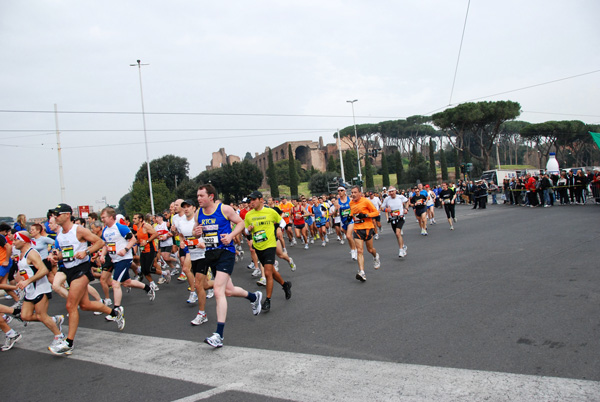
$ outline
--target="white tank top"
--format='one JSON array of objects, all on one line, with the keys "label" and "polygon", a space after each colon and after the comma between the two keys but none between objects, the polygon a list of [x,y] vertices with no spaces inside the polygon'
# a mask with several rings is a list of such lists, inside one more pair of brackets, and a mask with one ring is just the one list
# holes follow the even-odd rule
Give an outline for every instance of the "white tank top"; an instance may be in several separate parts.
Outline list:
[{"label": "white tank top", "polygon": [[177,230],[180,235],[180,245],[185,244],[189,251],[192,262],[193,261],[203,258],[205,258],[205,249],[198,247],[198,243],[203,243],[202,237],[198,238],[193,234],[193,230],[195,222],[195,219],[187,220],[187,217],[185,215],[177,221]]},{"label": "white tank top", "polygon": [[65,233],[61,230],[57,236],[57,240],[63,257],[62,261],[66,269],[68,269],[89,261],[89,256],[87,256],[83,259],[77,259],[74,255],[79,251],[85,251],[87,248],[87,241],[80,242],[76,235],[79,225],[74,224],[69,232]]},{"label": "white tank top", "polygon": [[[52,289],[47,277],[46,275],[34,282],[30,283],[25,289],[25,296],[26,300],[32,300],[42,294],[51,293]],[[18,269],[20,276],[26,280],[33,277],[38,272],[36,267],[27,263],[27,257],[30,252],[39,254],[36,249],[30,248],[21,258],[18,263]]]}]

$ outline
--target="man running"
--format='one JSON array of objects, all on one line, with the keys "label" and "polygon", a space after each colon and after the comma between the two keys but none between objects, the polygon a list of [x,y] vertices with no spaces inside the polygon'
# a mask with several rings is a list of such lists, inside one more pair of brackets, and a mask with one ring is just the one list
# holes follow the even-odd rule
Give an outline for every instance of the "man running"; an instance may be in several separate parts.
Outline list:
[{"label": "man running", "polygon": [[405,220],[404,216],[408,211],[408,204],[409,200],[404,195],[398,194],[396,188],[391,185],[388,190],[388,197],[385,198],[381,207],[381,210],[385,212],[389,217],[389,221],[392,227],[392,230],[396,235],[399,247],[399,257],[402,258],[406,256],[406,248],[404,245],[402,234],[402,230]]},{"label": "man running", "polygon": [[355,243],[357,248],[357,258],[359,267],[359,271],[355,278],[363,282],[367,280],[364,270],[364,246],[366,243],[367,251],[373,255],[374,261],[374,269],[380,269],[380,258],[373,245],[374,225],[371,219],[380,214],[368,199],[363,197],[359,186],[356,185],[351,188],[351,199],[350,204],[351,212],[354,222],[353,234]]},{"label": "man running", "polygon": [[456,222],[455,211],[456,192],[447,186],[449,185],[445,182],[442,185],[442,190],[439,195],[439,197],[442,201],[447,218],[450,225],[450,230],[454,230],[453,222]]},{"label": "man running", "polygon": [[[205,339],[205,343],[216,348],[223,346],[223,335],[227,312],[227,296],[242,297],[248,299],[251,303],[253,314],[258,315],[261,311],[262,292],[251,293],[234,285],[231,279],[235,261],[235,248],[232,242],[233,238],[244,230],[243,222],[239,215],[230,207],[216,200],[217,193],[215,188],[210,184],[200,185],[197,192],[198,202],[200,208],[197,215],[197,225],[194,229],[194,236],[203,236],[206,250],[207,265],[217,270],[214,280],[214,291],[217,307],[217,330],[213,335]],[[231,223],[237,225],[232,233]]]},{"label": "man running", "polygon": [[284,282],[279,272],[274,269],[277,245],[274,224],[285,225],[285,222],[273,209],[264,207],[262,192],[254,191],[249,195],[251,210],[246,214],[244,223],[248,234],[251,234],[253,242],[253,247],[256,251],[259,260],[265,269],[266,283],[266,298],[261,310],[267,313],[270,309],[270,302],[273,289],[273,280],[281,284],[287,300],[291,297],[291,289],[292,283],[288,281]]},{"label": "man running", "polygon": [[[337,192],[338,190],[337,207],[338,211],[341,218],[341,223],[342,229],[345,233],[350,248],[351,258],[356,261],[357,259],[357,251],[356,246],[353,235],[354,231],[354,226],[351,214],[350,203],[350,198],[347,196],[345,187],[339,186]],[[343,244],[343,238],[340,243]]]},{"label": "man running", "polygon": [[429,198],[427,191],[423,190],[423,185],[419,183],[412,196],[410,199],[410,205],[414,207],[415,214],[418,222],[421,229],[421,235],[426,236],[427,234],[427,208],[426,203]]},{"label": "man running", "polygon": [[[88,284],[94,279],[91,270],[90,255],[99,250],[105,245],[102,240],[87,229],[71,222],[72,209],[69,205],[61,203],[54,209],[55,219],[60,228],[56,240],[58,249],[49,257],[53,263],[63,262],[69,290],[66,305],[69,316],[69,330],[66,339],[57,344],[50,347],[51,353],[59,355],[72,355],[74,341],[79,322],[79,312],[78,307],[85,311],[97,311],[114,316],[119,330],[124,329],[125,321],[122,308],[110,308],[99,302],[89,301],[88,290]],[[91,246],[87,247],[89,242]]]}]

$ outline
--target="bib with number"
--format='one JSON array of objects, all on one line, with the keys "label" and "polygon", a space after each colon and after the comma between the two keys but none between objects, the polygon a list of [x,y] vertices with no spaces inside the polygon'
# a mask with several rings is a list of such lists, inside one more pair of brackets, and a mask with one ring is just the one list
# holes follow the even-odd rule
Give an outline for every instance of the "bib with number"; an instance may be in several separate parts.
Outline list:
[{"label": "bib with number", "polygon": [[258,231],[253,234],[253,238],[254,242],[258,243],[263,242],[267,240],[267,235],[265,231],[266,230],[261,230],[259,231]]},{"label": "bib with number", "polygon": [[107,243],[108,253],[112,255],[115,254],[116,254],[116,243],[114,242],[109,242],[111,243]]},{"label": "bib with number", "polygon": [[74,251],[73,246],[66,246],[61,249],[62,252],[63,262],[71,262],[75,260],[74,255]]},{"label": "bib with number", "polygon": [[188,248],[189,249],[196,249],[199,243],[199,239],[193,236],[191,236],[185,238],[186,245]]},{"label": "bib with number", "polygon": [[345,218],[351,215],[351,213],[350,209],[344,209],[342,210],[341,211],[341,216]]}]

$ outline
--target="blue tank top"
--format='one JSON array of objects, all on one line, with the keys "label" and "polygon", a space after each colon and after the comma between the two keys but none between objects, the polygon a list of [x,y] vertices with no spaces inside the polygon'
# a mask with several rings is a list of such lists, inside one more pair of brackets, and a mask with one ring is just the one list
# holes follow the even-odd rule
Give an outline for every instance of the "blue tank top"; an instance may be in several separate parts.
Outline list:
[{"label": "blue tank top", "polygon": [[350,204],[350,197],[346,197],[346,201],[342,203],[341,199],[338,199],[340,209],[339,213],[341,218],[344,223],[348,221],[350,221],[351,217]]},{"label": "blue tank top", "polygon": [[224,249],[235,253],[235,247],[233,242],[228,245],[224,245],[221,241],[221,235],[231,233],[231,222],[226,218],[222,212],[222,203],[218,203],[216,211],[209,215],[204,214],[203,208],[200,208],[197,216],[198,224],[203,226],[203,238],[206,245],[206,250],[217,249]]}]

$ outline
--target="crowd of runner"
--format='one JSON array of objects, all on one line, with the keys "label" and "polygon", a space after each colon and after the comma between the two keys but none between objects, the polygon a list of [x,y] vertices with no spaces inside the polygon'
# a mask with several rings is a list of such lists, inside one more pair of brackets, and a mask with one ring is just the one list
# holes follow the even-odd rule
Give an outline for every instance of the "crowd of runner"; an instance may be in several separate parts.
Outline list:
[{"label": "crowd of runner", "polygon": [[[278,258],[287,262],[292,272],[298,267],[288,252],[289,247],[330,247],[332,243],[347,244],[350,256],[357,263],[356,280],[366,282],[365,252],[371,255],[374,270],[381,268],[381,260],[374,244],[383,230],[382,221],[388,223],[397,240],[399,258],[407,257],[407,247],[403,238],[403,226],[412,208],[422,236],[428,236],[428,225],[436,225],[435,208],[443,209],[450,230],[454,230],[456,203],[465,202],[463,183],[444,183],[435,189],[420,184],[408,189],[384,188],[381,193],[363,193],[358,186],[337,188],[337,194],[308,197],[302,196],[289,200],[284,195],[278,201],[255,190],[239,204],[225,205],[217,199],[216,189],[210,184],[199,186],[196,200],[176,200],[161,214],[135,214],[130,221],[110,207],[104,208],[99,215],[91,212],[86,219],[74,218],[72,208],[65,203],[48,210],[46,223],[28,226],[24,214],[19,216],[13,228],[5,223],[0,223],[0,286],[15,303],[10,307],[0,304],[0,328],[5,334],[5,342],[0,351],[10,350],[22,336],[9,326],[14,317],[25,322],[40,321],[54,334],[48,351],[57,355],[72,354],[81,311],[91,311],[116,324],[120,331],[126,326],[122,291],[134,289],[154,303],[160,285],[165,287],[174,278],[188,284],[187,304],[198,303],[198,312],[189,323],[196,326],[209,322],[205,300],[215,297],[216,303],[216,330],[204,340],[212,347],[222,347],[229,297],[247,298],[254,316],[269,311],[275,282],[280,285],[286,300],[292,297],[292,282],[279,272]],[[231,277],[235,263],[244,259],[243,243],[247,243],[251,261],[247,267],[265,291],[250,292],[233,284]],[[48,316],[49,300],[56,295],[65,300],[66,315]],[[471,200],[475,206],[485,207],[489,187],[485,186],[485,201]],[[99,280],[101,294],[89,283]],[[61,325],[68,320],[68,332],[64,333]]]}]

